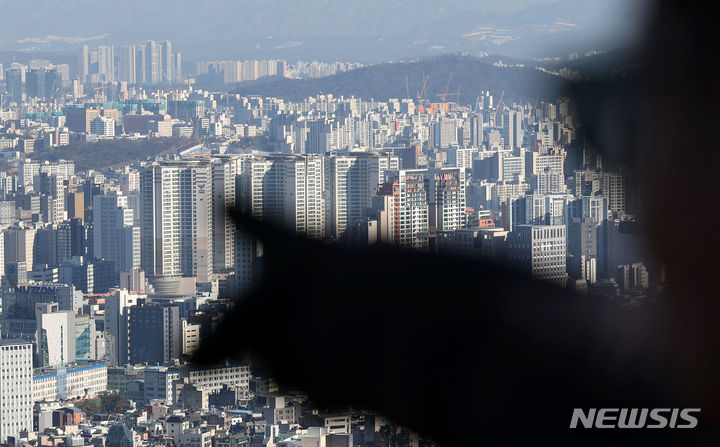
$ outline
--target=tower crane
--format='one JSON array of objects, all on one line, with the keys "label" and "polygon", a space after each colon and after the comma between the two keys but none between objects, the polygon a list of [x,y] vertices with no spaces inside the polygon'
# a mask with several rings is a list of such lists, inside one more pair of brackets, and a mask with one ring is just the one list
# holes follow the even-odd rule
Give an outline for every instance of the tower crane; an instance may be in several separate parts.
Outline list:
[{"label": "tower crane", "polygon": [[496,110],[494,118],[495,119],[495,123],[497,123],[499,114],[501,109],[501,106],[505,106],[506,107],[505,103],[503,101],[504,94],[504,90],[503,90],[500,97],[499,101],[498,101]]}]

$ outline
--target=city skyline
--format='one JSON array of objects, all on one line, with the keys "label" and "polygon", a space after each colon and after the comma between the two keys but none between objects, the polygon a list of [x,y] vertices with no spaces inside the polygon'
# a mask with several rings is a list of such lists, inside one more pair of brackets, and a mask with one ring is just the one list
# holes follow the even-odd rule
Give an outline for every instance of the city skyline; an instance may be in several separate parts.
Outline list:
[{"label": "city skyline", "polygon": [[[672,54],[696,57],[695,49],[648,14],[663,10],[647,1],[535,0],[336,2],[329,0],[236,0],[149,2],[0,0],[0,144],[0,447],[436,447],[498,442],[512,445],[525,438],[542,445],[583,434],[613,440],[618,427],[659,436],[683,432],[702,440],[717,417],[710,405],[720,393],[708,385],[716,368],[715,321],[704,321],[702,284],[710,283],[712,264],[693,253],[713,248],[711,227],[679,227],[678,212],[706,203],[703,165],[714,166],[712,155],[692,156],[713,115],[686,111],[688,102],[672,101],[678,91],[695,91],[703,82],[671,82],[688,64],[674,65]],[[527,416],[520,431],[515,410]]]}]

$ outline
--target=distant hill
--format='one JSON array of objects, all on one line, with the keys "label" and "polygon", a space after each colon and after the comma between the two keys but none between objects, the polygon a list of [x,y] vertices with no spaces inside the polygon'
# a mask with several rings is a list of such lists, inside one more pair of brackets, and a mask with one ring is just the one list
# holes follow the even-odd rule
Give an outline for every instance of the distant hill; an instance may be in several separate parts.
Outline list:
[{"label": "distant hill", "polygon": [[536,98],[550,100],[560,96],[564,83],[562,79],[530,67],[498,67],[489,62],[496,59],[449,55],[431,59],[412,62],[378,64],[322,78],[299,80],[280,78],[270,78],[239,84],[234,91],[244,95],[258,95],[280,97],[292,100],[297,100],[322,93],[382,100],[408,97],[415,98],[422,87],[423,76],[429,76],[426,87],[426,97],[432,102],[440,101],[438,95],[447,89],[448,93],[456,93],[460,87],[460,104],[473,105],[483,90],[488,90],[497,97],[504,91],[504,102],[524,100],[534,102]]},{"label": "distant hill", "polygon": [[634,48],[621,48],[594,55],[579,58],[572,61],[563,61],[537,64],[554,71],[564,68],[574,71],[584,78],[601,78],[621,71],[626,72],[637,67],[638,61],[641,55],[638,49]]}]

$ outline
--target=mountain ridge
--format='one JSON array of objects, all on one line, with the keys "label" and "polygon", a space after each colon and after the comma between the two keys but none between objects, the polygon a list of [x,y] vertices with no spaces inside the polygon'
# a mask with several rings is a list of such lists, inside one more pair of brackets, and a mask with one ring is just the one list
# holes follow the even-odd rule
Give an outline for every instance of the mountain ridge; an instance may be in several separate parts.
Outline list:
[{"label": "mountain ridge", "polygon": [[457,93],[460,88],[460,104],[473,105],[484,89],[497,97],[504,93],[504,102],[520,101],[551,100],[561,96],[565,80],[532,67],[500,67],[484,61],[484,59],[470,56],[446,55],[436,58],[407,62],[377,64],[321,78],[299,80],[282,78],[268,78],[239,84],[229,91],[244,95],[257,95],[281,97],[290,100],[299,100],[319,94],[332,94],[338,96],[352,96],[368,99],[385,100],[389,98],[416,98],[422,87],[423,76],[428,76],[425,97],[432,102],[440,101],[438,94],[445,92]]}]

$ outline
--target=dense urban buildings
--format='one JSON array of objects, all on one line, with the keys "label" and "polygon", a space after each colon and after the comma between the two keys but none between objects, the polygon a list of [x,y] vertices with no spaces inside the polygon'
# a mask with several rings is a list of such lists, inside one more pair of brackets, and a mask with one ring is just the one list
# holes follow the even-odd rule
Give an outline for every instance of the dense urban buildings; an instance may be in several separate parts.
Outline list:
[{"label": "dense urban buildings", "polygon": [[[299,394],[280,392],[270,378],[255,376],[250,366],[232,362],[202,369],[188,361],[237,298],[249,292],[263,268],[263,243],[237,227],[229,211],[238,210],[281,230],[339,245],[391,244],[410,250],[475,259],[507,266],[527,278],[635,304],[649,301],[664,282],[664,271],[647,252],[637,216],[638,199],[633,172],[608,166],[579,132],[577,114],[570,100],[503,101],[503,91],[484,91],[473,104],[405,97],[377,99],[320,94],[301,99],[239,94],[229,85],[271,77],[312,78],[358,68],[359,64],[244,59],[203,62],[186,71],[178,48],[168,40],[121,45],[80,46],[77,67],[41,60],[0,66],[0,251],[0,442],[20,445],[226,447],[284,445],[371,446],[390,425],[379,416],[366,411],[325,412]],[[299,348],[287,339],[278,350]],[[323,271],[308,281],[322,281]]]}]

